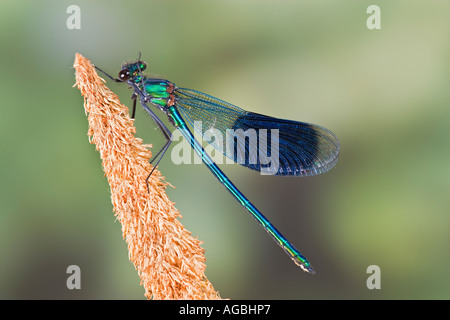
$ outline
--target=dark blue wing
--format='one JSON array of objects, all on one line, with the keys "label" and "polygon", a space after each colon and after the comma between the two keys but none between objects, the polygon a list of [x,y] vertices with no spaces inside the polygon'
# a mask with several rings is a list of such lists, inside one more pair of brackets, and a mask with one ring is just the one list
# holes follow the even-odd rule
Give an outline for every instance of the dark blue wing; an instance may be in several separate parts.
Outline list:
[{"label": "dark blue wing", "polygon": [[246,111],[238,107],[216,98],[194,90],[177,88],[175,92],[177,107],[188,123],[203,137],[213,134],[215,138],[218,132],[223,138],[218,144],[217,137],[211,145],[235,162],[254,170],[259,171],[264,174],[288,176],[306,176],[320,174],[329,170],[337,163],[339,151],[339,142],[335,135],[327,129],[319,126],[295,121],[280,119]]}]

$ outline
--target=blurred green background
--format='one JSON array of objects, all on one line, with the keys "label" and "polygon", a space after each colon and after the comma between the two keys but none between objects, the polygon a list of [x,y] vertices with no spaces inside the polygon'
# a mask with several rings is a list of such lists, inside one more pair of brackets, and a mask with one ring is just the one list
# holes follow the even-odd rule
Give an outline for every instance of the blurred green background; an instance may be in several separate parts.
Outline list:
[{"label": "blurred green background", "polygon": [[[174,187],[168,194],[183,216],[182,223],[205,244],[207,263],[206,275],[223,297],[234,299],[450,299],[449,252],[450,130],[449,94],[450,48],[450,1],[381,1],[381,30],[368,30],[366,8],[375,1],[126,1],[0,1],[1,80],[0,137],[0,299],[146,299],[135,268],[130,262],[119,224],[113,215],[108,186],[96,148],[87,141],[88,126],[79,89],[74,88],[73,55],[78,52],[115,76],[123,61],[135,59],[140,51],[154,76],[167,78],[178,85],[205,92],[251,111],[319,124],[335,132],[342,144],[339,165],[324,175],[299,179],[261,176],[235,164],[220,166],[243,192],[310,261],[316,270],[314,277],[301,271],[202,165],[174,165],[167,156],[159,168]],[[138,110],[136,124],[138,134],[147,143],[153,143],[154,125],[142,110]],[[66,267],[75,264],[81,267],[81,290],[66,289]],[[66,8],[74,3],[81,8],[81,30],[68,30]],[[381,269],[381,290],[368,290],[366,267],[377,264]],[[131,92],[125,85],[109,84],[128,106]]]}]

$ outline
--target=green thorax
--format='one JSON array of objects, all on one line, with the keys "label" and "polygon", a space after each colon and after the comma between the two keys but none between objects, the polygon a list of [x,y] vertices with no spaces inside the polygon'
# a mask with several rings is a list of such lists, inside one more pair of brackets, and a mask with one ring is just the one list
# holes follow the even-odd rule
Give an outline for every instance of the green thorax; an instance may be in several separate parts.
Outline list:
[{"label": "green thorax", "polygon": [[168,100],[170,96],[169,92],[167,91],[168,83],[166,80],[162,80],[158,81],[157,79],[144,79],[144,81],[141,81],[141,76],[136,76],[132,79],[138,86],[140,90],[142,90],[146,95],[150,96],[150,101],[155,104],[164,107],[168,106]]}]

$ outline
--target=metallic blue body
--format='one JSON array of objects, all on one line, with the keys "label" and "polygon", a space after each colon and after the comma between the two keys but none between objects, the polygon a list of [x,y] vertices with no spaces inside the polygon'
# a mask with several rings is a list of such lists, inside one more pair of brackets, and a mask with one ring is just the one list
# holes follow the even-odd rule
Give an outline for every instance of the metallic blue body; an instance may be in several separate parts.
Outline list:
[{"label": "metallic blue body", "polygon": [[249,211],[252,215],[269,234],[285,251],[297,265],[306,271],[313,274],[314,271],[307,259],[283,236],[261,212],[245,197],[214,162],[204,150],[187,126],[179,112],[175,107],[170,107],[167,114],[177,123],[179,123],[178,129],[179,129],[186,140],[196,152],[213,174],[225,187],[242,206]]}]

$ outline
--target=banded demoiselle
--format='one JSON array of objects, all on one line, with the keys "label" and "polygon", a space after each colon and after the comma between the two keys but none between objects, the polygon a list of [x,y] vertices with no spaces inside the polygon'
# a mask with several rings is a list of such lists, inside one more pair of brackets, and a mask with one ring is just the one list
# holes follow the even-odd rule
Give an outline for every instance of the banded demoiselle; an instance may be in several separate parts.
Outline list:
[{"label": "banded demoiselle", "polygon": [[[165,113],[169,120],[182,134],[213,174],[233,196],[260,224],[297,265],[307,272],[313,274],[314,270],[309,262],[233,184],[205,151],[190,129],[190,127],[197,129],[196,122],[202,123],[198,133],[203,136],[208,130],[214,129],[225,137],[226,142],[232,146],[232,152],[226,152],[216,144],[212,144],[219,151],[236,162],[248,168],[266,174],[281,176],[309,176],[323,173],[331,169],[337,162],[339,151],[339,142],[336,136],[326,128],[316,125],[281,119],[247,111],[217,98],[195,90],[177,87],[174,83],[164,79],[149,78],[142,73],[147,67],[146,63],[140,60],[140,54],[137,61],[123,64],[117,78],[113,77],[96,67],[100,71],[114,81],[127,83],[133,91],[132,98],[133,102],[132,119],[135,115],[137,98],[145,110],[157,124],[166,139],[166,143],[152,159],[152,164],[156,159],[155,169],[172,142],[172,133],[148,105],[150,104]],[[257,133],[251,140],[247,132],[251,130]],[[255,149],[259,158],[254,156]],[[147,178],[146,183],[151,175],[153,170]]]}]

